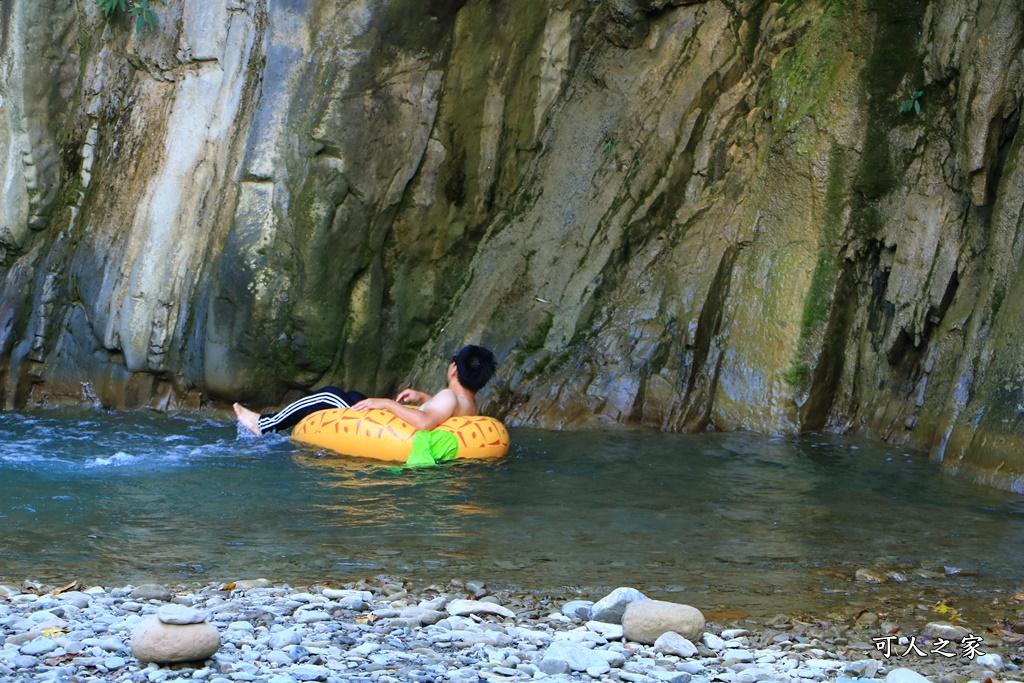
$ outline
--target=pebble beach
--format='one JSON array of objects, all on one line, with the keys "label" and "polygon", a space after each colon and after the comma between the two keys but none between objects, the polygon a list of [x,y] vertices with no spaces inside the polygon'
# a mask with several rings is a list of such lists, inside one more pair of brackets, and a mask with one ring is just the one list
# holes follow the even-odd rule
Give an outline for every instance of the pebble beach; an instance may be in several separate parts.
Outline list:
[{"label": "pebble beach", "polygon": [[[178,681],[294,683],[299,681],[454,683],[533,681],[623,681],[631,683],[727,683],[847,681],[899,683],[962,683],[970,681],[1023,681],[1021,636],[1010,630],[973,632],[968,625],[913,618],[913,624],[897,623],[898,615],[868,613],[814,617],[781,614],[767,621],[710,613],[677,629],[695,629],[684,636],[672,631],[640,643],[629,638],[639,628],[630,617],[630,604],[647,600],[641,592],[624,586],[606,595],[569,599],[519,591],[493,590],[472,581],[424,585],[387,576],[343,585],[295,587],[259,580],[201,586],[140,585],[119,587],[83,586],[0,585],[0,681],[80,683],[91,681],[147,682]],[[213,654],[199,661],[160,663],[139,660],[141,626],[159,618],[175,624],[193,622],[220,637]]]}]

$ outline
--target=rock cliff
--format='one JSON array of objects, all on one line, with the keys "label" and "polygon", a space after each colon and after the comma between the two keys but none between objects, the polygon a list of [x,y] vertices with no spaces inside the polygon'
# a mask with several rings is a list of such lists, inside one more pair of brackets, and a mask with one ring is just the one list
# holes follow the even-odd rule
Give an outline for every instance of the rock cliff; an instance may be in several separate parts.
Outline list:
[{"label": "rock cliff", "polygon": [[953,473],[1024,493],[1024,231],[1024,138],[1017,137],[1024,86],[1024,9],[1014,0],[187,0],[152,5],[160,24],[138,32],[126,11],[106,16],[93,1],[8,0],[0,8],[0,393],[7,408],[80,397],[114,407],[174,407],[230,398],[273,404],[311,385],[333,383],[385,392],[408,380],[431,388],[450,352],[468,340],[490,345],[501,359],[501,377],[485,394],[487,410],[511,423],[557,428],[604,422],[638,423],[666,430],[745,429],[782,433],[816,430],[863,433],[927,449]]}]

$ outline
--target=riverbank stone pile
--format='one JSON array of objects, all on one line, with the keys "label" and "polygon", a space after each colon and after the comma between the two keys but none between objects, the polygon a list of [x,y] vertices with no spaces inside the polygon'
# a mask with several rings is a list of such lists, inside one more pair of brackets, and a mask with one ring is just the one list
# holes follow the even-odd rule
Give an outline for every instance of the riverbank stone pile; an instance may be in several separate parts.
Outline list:
[{"label": "riverbank stone pile", "polygon": [[[802,621],[781,615],[766,623],[710,624],[696,607],[651,599],[635,588],[621,587],[598,600],[561,600],[527,592],[490,594],[482,584],[459,581],[412,590],[393,577],[339,587],[294,588],[260,579],[185,589],[149,585],[118,588],[46,589],[38,585],[0,586],[0,681],[82,683],[101,681],[160,683],[167,681],[290,683],[321,681],[328,683],[473,683],[602,681],[636,683],[817,683],[825,680],[840,683],[955,683],[1022,680],[1018,666],[1020,650],[967,656],[906,659],[882,654],[878,640],[899,629],[885,622],[873,631],[858,622],[842,628],[822,620]],[[894,650],[909,645],[924,647],[971,635],[960,625],[933,623],[913,634],[891,635]]]}]

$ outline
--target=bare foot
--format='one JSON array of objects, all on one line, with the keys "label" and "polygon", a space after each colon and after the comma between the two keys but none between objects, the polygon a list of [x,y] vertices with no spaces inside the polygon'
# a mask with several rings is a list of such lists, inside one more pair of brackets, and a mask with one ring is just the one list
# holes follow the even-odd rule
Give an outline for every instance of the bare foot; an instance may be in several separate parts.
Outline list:
[{"label": "bare foot", "polygon": [[234,403],[233,406],[238,422],[241,425],[257,436],[261,436],[262,434],[258,426],[259,414],[242,406],[238,403]]}]

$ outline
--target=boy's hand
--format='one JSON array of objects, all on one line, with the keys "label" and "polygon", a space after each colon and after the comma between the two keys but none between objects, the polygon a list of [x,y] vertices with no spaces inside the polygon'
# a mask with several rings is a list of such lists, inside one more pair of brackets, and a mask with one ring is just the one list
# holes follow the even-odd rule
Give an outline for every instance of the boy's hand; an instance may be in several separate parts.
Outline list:
[{"label": "boy's hand", "polygon": [[353,405],[350,409],[361,412],[364,412],[373,409],[388,409],[390,401],[388,399],[372,398],[367,398]]},{"label": "boy's hand", "polygon": [[433,397],[425,393],[411,388],[407,388],[400,392],[396,398],[399,403],[411,403],[423,405]]}]

